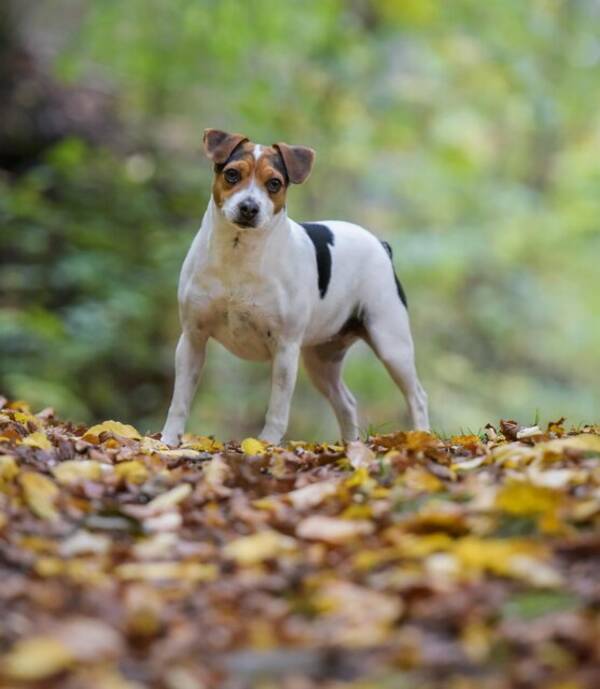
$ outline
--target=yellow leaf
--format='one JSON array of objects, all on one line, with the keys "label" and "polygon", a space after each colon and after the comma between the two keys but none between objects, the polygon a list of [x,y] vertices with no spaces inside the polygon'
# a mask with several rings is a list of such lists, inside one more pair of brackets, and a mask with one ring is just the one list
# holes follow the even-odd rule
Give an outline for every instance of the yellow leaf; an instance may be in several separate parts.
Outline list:
[{"label": "yellow leaf", "polygon": [[58,517],[58,513],[55,507],[55,501],[59,494],[59,490],[55,484],[48,478],[38,473],[29,471],[21,473],[19,477],[19,482],[22,488],[25,500],[32,512],[42,519],[54,520]]},{"label": "yellow leaf", "polygon": [[29,422],[33,424],[35,428],[40,428],[40,420],[32,414],[15,411],[13,414],[13,420],[26,426]]},{"label": "yellow leaf", "polygon": [[65,670],[71,666],[74,659],[68,648],[60,641],[52,636],[35,636],[18,642],[8,654],[4,656],[1,666],[4,674],[12,680],[21,681],[33,681],[51,677],[56,674]]},{"label": "yellow leaf", "polygon": [[27,414],[31,414],[31,409],[28,403],[22,400],[16,400],[6,405],[6,408],[9,409],[19,411]]},{"label": "yellow leaf", "polygon": [[97,481],[102,478],[102,466],[99,462],[92,460],[67,460],[52,468],[52,472],[58,483],[66,485],[72,485],[84,480]]},{"label": "yellow leaf", "polygon": [[252,565],[257,564],[267,559],[279,557],[282,553],[294,551],[297,544],[293,538],[288,537],[273,530],[267,529],[252,535],[238,538],[230,542],[224,547],[223,552],[225,557],[234,560],[242,565]]},{"label": "yellow leaf", "polygon": [[218,571],[215,565],[190,562],[150,562],[146,563],[124,563],[115,568],[115,575],[124,580],[184,580],[196,582],[201,581],[209,581],[216,578]]},{"label": "yellow leaf", "polygon": [[181,485],[177,486],[166,492],[156,497],[145,506],[148,512],[155,513],[161,512],[172,508],[189,496],[192,491],[192,486],[188,483],[182,483]]},{"label": "yellow leaf", "polygon": [[95,425],[88,429],[83,436],[83,439],[89,442],[96,444],[100,443],[100,437],[102,433],[108,433],[117,436],[130,439],[138,440],[142,439],[139,433],[133,426],[116,421],[109,420],[99,424]]},{"label": "yellow leaf", "polygon": [[444,484],[434,475],[425,469],[417,466],[415,467],[409,467],[404,474],[403,479],[403,483],[409,488],[416,491],[429,492],[437,492],[443,490]]},{"label": "yellow leaf", "polygon": [[26,437],[22,440],[22,444],[35,448],[45,450],[53,450],[53,445],[42,431],[37,431],[32,433]]},{"label": "yellow leaf", "polygon": [[368,488],[373,486],[375,482],[369,475],[369,472],[366,466],[361,466],[357,469],[356,469],[350,477],[344,481],[345,488],[362,487]]},{"label": "yellow leaf", "polygon": [[507,576],[526,580],[527,567],[521,567],[520,562],[528,561],[528,568],[543,567],[547,571],[548,567],[543,563],[548,554],[543,547],[523,539],[482,539],[475,537],[467,536],[451,543],[450,549],[458,558],[464,570],[478,574],[486,571],[501,576]]},{"label": "yellow leaf", "polygon": [[474,620],[468,622],[463,629],[461,635],[461,644],[464,651],[469,659],[474,662],[482,662],[488,657],[492,643],[492,633],[488,626],[484,624],[479,620]]},{"label": "yellow leaf", "polygon": [[37,574],[42,577],[52,577],[61,575],[64,573],[66,565],[64,560],[54,557],[49,557],[45,556],[37,559],[34,565],[34,568]]},{"label": "yellow leaf", "polygon": [[140,444],[139,449],[141,453],[148,454],[165,451],[169,449],[167,445],[156,439],[144,436]]},{"label": "yellow leaf", "polygon": [[138,484],[144,483],[148,477],[148,471],[145,465],[140,460],[131,460],[129,461],[121,462],[114,467],[115,475],[119,478],[129,483]]},{"label": "yellow leaf", "polygon": [[510,514],[517,516],[525,516],[543,513],[556,509],[561,499],[561,494],[556,490],[543,486],[536,485],[527,481],[511,480],[499,491],[496,497],[496,507]]},{"label": "yellow leaf", "polygon": [[0,458],[0,479],[2,480],[9,481],[16,477],[18,473],[18,467],[13,456],[9,455],[2,455]]},{"label": "yellow leaf", "polygon": [[344,519],[371,519],[373,516],[373,510],[370,504],[360,504],[352,503],[341,513],[340,517]]},{"label": "yellow leaf", "polygon": [[185,434],[182,439],[182,447],[204,452],[216,452],[223,449],[223,444],[211,437],[207,436],[202,436],[187,434]]},{"label": "yellow leaf", "polygon": [[245,438],[241,443],[241,448],[244,453],[248,455],[260,455],[265,453],[266,443],[263,442],[254,438]]},{"label": "yellow leaf", "polygon": [[579,450],[600,453],[600,435],[588,433],[582,433],[573,436],[569,436],[539,444],[535,447],[538,449],[561,452],[567,449]]}]

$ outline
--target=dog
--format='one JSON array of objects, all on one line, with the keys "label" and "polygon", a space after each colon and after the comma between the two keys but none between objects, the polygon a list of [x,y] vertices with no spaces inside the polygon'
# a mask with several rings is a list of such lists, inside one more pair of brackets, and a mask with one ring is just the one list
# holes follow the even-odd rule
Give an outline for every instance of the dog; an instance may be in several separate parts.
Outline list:
[{"label": "dog", "polygon": [[368,343],[405,396],[413,428],[429,430],[427,396],[417,376],[405,293],[394,272],[391,247],[362,227],[343,221],[296,223],[286,213],[286,195],[290,185],[304,183],[312,169],[316,153],[310,148],[282,143],[265,146],[253,143],[245,136],[207,128],[203,138],[205,153],[214,166],[212,195],[199,230],[184,261],[180,277],[178,297],[182,333],[176,348],[174,390],[161,440],[171,446],[179,445],[204,363],[207,340],[212,337],[239,358],[271,362],[271,393],[261,440],[277,445],[286,432],[300,355],[312,382],[333,406],[344,442],[359,437],[356,400],[342,379],[343,358],[351,344],[360,338]]}]

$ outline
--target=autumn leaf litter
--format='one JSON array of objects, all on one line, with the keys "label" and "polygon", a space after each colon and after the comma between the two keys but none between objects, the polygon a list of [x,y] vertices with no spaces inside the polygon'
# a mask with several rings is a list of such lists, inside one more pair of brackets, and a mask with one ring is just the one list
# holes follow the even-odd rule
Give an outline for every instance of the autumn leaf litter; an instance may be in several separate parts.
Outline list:
[{"label": "autumn leaf litter", "polygon": [[35,415],[25,403],[0,400],[0,510],[3,621],[0,633],[0,687],[54,687],[100,689],[251,687],[416,687],[585,689],[600,686],[600,427],[568,430],[562,419],[543,430],[505,421],[481,434],[441,438],[420,431],[382,435],[344,446],[297,442],[274,448],[252,438],[225,444],[208,437],[188,435],[176,450],[124,423],[109,421],[87,428],[59,421],[49,409]]}]

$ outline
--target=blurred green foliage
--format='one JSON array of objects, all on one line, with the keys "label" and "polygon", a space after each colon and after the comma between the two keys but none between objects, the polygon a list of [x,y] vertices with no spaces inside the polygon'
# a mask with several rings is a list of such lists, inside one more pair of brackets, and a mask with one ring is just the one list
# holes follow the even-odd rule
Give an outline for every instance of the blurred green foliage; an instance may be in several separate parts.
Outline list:
[{"label": "blurred green foliage", "polygon": [[[393,245],[397,270],[407,289],[420,371],[429,394],[434,425],[439,432],[473,429],[501,416],[528,421],[566,415],[574,422],[598,420],[600,329],[600,113],[600,6],[593,0],[504,0],[500,2],[413,0],[311,0],[284,3],[267,0],[141,0],[90,2],[62,1],[32,6],[24,21],[26,35],[46,43],[46,67],[58,82],[97,86],[115,95],[120,145],[90,145],[77,138],[62,138],[27,170],[0,176],[0,390],[81,420],[115,417],[158,431],[169,400],[173,351],[177,336],[176,285],[179,267],[208,200],[211,171],[200,152],[201,130],[208,125],[242,132],[264,144],[280,139],[317,148],[317,166],[307,185],[290,192],[290,216],[303,220],[336,217],[362,223]],[[256,432],[266,406],[269,369],[235,359],[214,345],[189,429],[229,437]],[[370,352],[359,344],[349,358],[346,377],[360,401],[365,425],[388,430],[399,424],[404,406],[400,395]],[[301,376],[292,414],[291,437],[336,437],[333,416]]]}]

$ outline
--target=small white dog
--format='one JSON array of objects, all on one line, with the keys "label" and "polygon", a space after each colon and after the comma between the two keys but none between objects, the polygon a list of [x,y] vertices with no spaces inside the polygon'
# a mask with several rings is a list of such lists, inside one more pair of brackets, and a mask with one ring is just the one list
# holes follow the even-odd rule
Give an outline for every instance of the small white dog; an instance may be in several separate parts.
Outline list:
[{"label": "small white dog", "polygon": [[370,345],[406,397],[413,427],[428,430],[427,396],[417,377],[405,295],[393,269],[391,248],[362,227],[339,220],[298,224],[286,215],[287,186],[304,182],[310,174],[314,159],[313,149],[279,143],[272,146],[255,145],[242,135],[211,129],[204,131],[204,148],[215,169],[211,199],[199,230],[183,263],[178,293],[182,331],[176,350],[174,391],[162,437],[169,446],[179,444],[204,362],[206,342],[212,336],[236,356],[254,361],[272,361],[271,397],[261,438],[275,445],[286,432],[300,353],[312,381],[331,403],[345,441],[357,439],[359,431],[355,399],[341,378],[344,355],[351,344],[360,337]]}]

